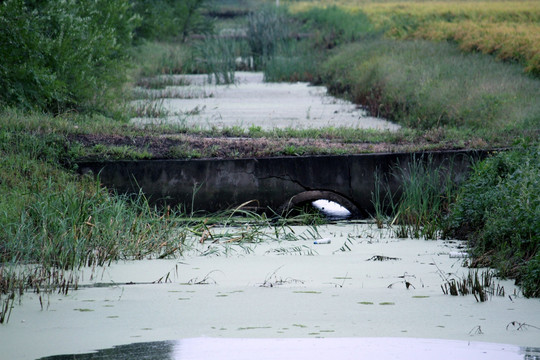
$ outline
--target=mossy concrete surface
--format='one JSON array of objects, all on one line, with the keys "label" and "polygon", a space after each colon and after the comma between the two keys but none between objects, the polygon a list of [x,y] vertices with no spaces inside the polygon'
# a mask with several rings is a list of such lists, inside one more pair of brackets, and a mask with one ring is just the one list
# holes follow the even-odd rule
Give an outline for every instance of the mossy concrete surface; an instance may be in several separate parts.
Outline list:
[{"label": "mossy concrete surface", "polygon": [[138,193],[140,189],[153,203],[182,204],[189,211],[202,211],[213,212],[234,208],[249,202],[248,206],[260,211],[271,209],[276,212],[281,212],[295,206],[321,199],[337,202],[351,211],[353,218],[361,218],[373,213],[373,194],[377,189],[383,199],[383,191],[389,190],[398,195],[401,186],[399,174],[414,161],[422,161],[442,171],[450,171],[455,182],[461,182],[467,175],[472,160],[487,156],[486,151],[440,151],[438,152],[370,154],[337,156],[311,156],[238,159],[116,161],[112,162],[87,162],[79,164],[79,172],[98,174],[103,184],[122,193]]}]

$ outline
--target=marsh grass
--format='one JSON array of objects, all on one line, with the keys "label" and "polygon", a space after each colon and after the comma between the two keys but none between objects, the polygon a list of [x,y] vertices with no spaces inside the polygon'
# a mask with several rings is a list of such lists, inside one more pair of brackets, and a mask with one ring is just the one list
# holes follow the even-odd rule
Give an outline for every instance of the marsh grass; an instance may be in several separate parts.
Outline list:
[{"label": "marsh grass", "polygon": [[172,86],[168,86],[164,88],[158,89],[152,89],[150,90],[142,88],[134,88],[132,94],[133,94],[133,98],[138,99],[156,100],[159,99],[197,99],[210,98],[214,96],[212,92],[209,92],[203,88],[199,88],[192,86],[180,86],[174,85]]},{"label": "marsh grass", "polygon": [[222,39],[211,37],[201,42],[197,43],[195,46],[200,72],[208,74],[209,82],[217,85],[224,84],[234,84],[234,76],[237,66],[237,58],[241,58],[246,55],[245,44],[242,40],[230,39]]},{"label": "marsh grass", "polygon": [[132,112],[135,117],[152,118],[163,118],[171,114],[164,106],[165,99],[161,98],[155,100],[151,99],[141,100],[136,101],[132,107]]},{"label": "marsh grass", "polygon": [[187,86],[191,83],[186,79],[181,77],[167,76],[154,76],[152,77],[143,77],[138,80],[135,85],[141,88],[146,89],[164,89],[169,86]]},{"label": "marsh grass", "polygon": [[431,157],[418,157],[414,156],[407,166],[396,164],[394,168],[393,175],[401,186],[397,191],[391,191],[388,180],[378,177],[372,195],[372,201],[375,211],[373,216],[378,227],[391,226],[394,230],[394,234],[399,238],[411,237],[415,238],[436,239],[440,236],[441,220],[448,212],[449,205],[453,202],[457,193],[457,185],[452,176],[452,161],[435,165]]},{"label": "marsh grass", "polygon": [[467,276],[462,278],[458,277],[454,278],[448,278],[442,274],[445,282],[441,286],[442,291],[446,295],[458,296],[459,295],[464,296],[470,294],[474,296],[477,302],[484,302],[495,296],[505,296],[505,292],[504,287],[499,284],[496,284],[494,280],[495,276],[494,272],[490,270],[485,270],[481,273],[478,270],[470,271]]},{"label": "marsh grass", "polygon": [[274,56],[280,43],[284,43],[289,37],[291,29],[290,19],[283,8],[277,8],[274,6],[264,6],[252,12],[248,15],[247,24],[247,41],[249,45],[250,51],[255,61],[255,68],[259,69],[263,68],[267,61]]},{"label": "marsh grass", "polygon": [[536,131],[540,114],[540,105],[536,100],[540,93],[540,82],[523,75],[519,66],[498,63],[488,56],[477,54],[464,54],[451,44],[416,41],[398,41],[383,39],[365,41],[340,48],[323,66],[322,79],[332,93],[342,95],[355,102],[366,106],[371,114],[394,120],[405,126],[425,130],[442,127],[458,127],[479,130],[488,127],[494,132],[503,132],[512,129],[520,131]]},{"label": "marsh grass", "polygon": [[138,78],[153,77],[157,75],[164,75],[179,74],[191,72],[192,52],[191,48],[185,44],[166,42],[145,41],[145,42],[134,47],[131,51],[131,56],[134,67],[134,76]]},{"label": "marsh grass", "polygon": [[305,41],[287,40],[278,44],[274,55],[266,60],[264,68],[264,80],[267,82],[296,82],[301,81],[314,83],[319,81],[318,76],[318,68],[322,61],[322,57],[320,53],[313,50],[312,46],[309,42]]}]

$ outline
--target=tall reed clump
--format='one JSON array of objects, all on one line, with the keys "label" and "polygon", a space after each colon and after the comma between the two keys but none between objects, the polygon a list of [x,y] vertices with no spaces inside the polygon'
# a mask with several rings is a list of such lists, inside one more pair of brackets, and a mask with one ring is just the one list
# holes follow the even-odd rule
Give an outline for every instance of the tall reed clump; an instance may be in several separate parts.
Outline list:
[{"label": "tall reed clump", "polygon": [[372,114],[388,118],[410,127],[424,130],[441,127],[458,128],[498,133],[504,136],[511,130],[518,134],[537,130],[540,117],[540,81],[523,76],[519,66],[498,63],[488,56],[477,54],[464,54],[451,44],[420,41],[399,41],[384,39],[372,39],[342,47],[322,66],[322,78],[331,92],[345,96],[357,103],[365,105]]},{"label": "tall reed clump", "polygon": [[300,81],[316,83],[319,82],[318,69],[323,60],[323,55],[318,52],[314,52],[313,45],[308,41],[300,41],[292,40],[279,45],[275,54],[266,61],[264,69],[264,79],[268,82],[296,82]]},{"label": "tall reed clump", "polygon": [[491,270],[485,270],[481,273],[477,270],[469,272],[467,276],[450,278],[439,270],[441,276],[445,282],[441,286],[442,291],[446,295],[456,296],[460,295],[464,296],[470,294],[474,296],[477,302],[484,302],[495,296],[505,296],[505,292],[504,287],[499,284],[495,284],[494,278],[496,274]]},{"label": "tall reed clump", "polygon": [[264,6],[256,11],[251,12],[248,16],[247,33],[247,40],[250,50],[250,54],[254,59],[256,69],[262,69],[266,63],[276,52],[279,45],[287,41],[290,35],[290,21],[286,14],[286,11],[281,8],[277,8],[273,6]]},{"label": "tall reed clump", "polygon": [[475,261],[472,265],[496,267],[501,276],[517,278],[523,284],[523,293],[527,296],[540,296],[540,264],[539,260],[540,240],[540,170],[540,146],[536,143],[520,146],[510,151],[499,153],[475,165],[471,177],[462,187],[445,226],[445,237],[468,239]]},{"label": "tall reed clump", "polygon": [[236,58],[242,58],[246,51],[245,44],[241,41],[234,39],[222,39],[210,37],[195,45],[196,67],[196,72],[207,73],[209,77],[209,81],[218,84],[230,84],[234,83],[234,76],[237,64]]},{"label": "tall reed clump", "polygon": [[14,106],[26,109],[37,109],[53,113],[61,113],[70,109],[85,110],[103,109],[113,103],[126,78],[125,68],[132,39],[132,32],[138,22],[138,17],[132,17],[129,0],[36,1],[6,0],[0,5],[0,57],[2,61],[0,65],[0,106]]},{"label": "tall reed clump", "polygon": [[[328,50],[342,44],[360,40],[374,35],[374,30],[367,16],[362,11],[348,12],[336,6],[324,7],[326,8],[315,7],[303,12],[284,14],[289,17],[289,26],[291,34],[287,37],[283,36],[275,40],[275,52],[264,63],[265,81],[308,81],[314,83],[320,83],[319,67],[328,56]],[[304,36],[296,35],[295,39],[293,28],[307,32]]]},{"label": "tall reed clump", "polygon": [[[441,220],[447,213],[449,205],[453,200],[457,191],[457,185],[453,175],[452,160],[441,164],[435,164],[431,157],[413,156],[412,161],[407,165],[396,164],[393,172],[395,179],[378,179],[373,195],[373,203],[376,212],[374,216],[380,228],[386,224],[394,227],[396,236],[405,238],[406,237],[433,239],[438,239]],[[402,186],[396,191],[391,191],[388,184],[395,181]]]}]

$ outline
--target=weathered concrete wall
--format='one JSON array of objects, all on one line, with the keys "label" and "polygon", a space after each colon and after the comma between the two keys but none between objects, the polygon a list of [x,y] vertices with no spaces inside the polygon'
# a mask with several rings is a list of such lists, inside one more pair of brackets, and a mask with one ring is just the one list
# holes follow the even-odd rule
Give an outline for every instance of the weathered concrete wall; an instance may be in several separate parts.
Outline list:
[{"label": "weathered concrete wall", "polygon": [[444,163],[451,171],[451,175],[455,182],[462,181],[467,173],[472,159],[487,156],[485,152],[446,151],[442,152],[372,154],[363,155],[286,157],[254,159],[164,160],[97,162],[79,163],[80,172],[99,174],[101,181],[105,186],[116,189],[120,193],[132,193],[141,190],[155,203],[182,204],[187,210],[204,211],[213,212],[236,207],[243,203],[255,200],[250,206],[256,205],[259,210],[272,209],[279,212],[288,206],[323,198],[341,203],[351,211],[356,218],[366,216],[373,212],[372,197],[376,182],[384,181],[384,186],[380,186],[381,192],[388,187],[394,192],[400,192],[399,172],[408,170],[413,160],[430,161],[435,168]]}]

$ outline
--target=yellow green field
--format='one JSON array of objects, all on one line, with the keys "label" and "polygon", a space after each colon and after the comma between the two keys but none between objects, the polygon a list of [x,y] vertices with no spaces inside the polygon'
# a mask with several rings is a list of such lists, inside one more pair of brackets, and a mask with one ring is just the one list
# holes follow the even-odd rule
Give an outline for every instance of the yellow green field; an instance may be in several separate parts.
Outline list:
[{"label": "yellow green field", "polygon": [[339,1],[303,1],[290,3],[291,12],[301,12],[313,7],[339,6],[351,12],[360,11],[366,13],[377,29],[384,30],[386,35],[395,38],[405,39],[418,38],[438,41],[449,40],[457,42],[463,50],[476,51],[494,55],[503,60],[517,61],[525,65],[525,71],[540,76],[540,1],[395,1],[391,2],[371,1],[337,0]]}]

